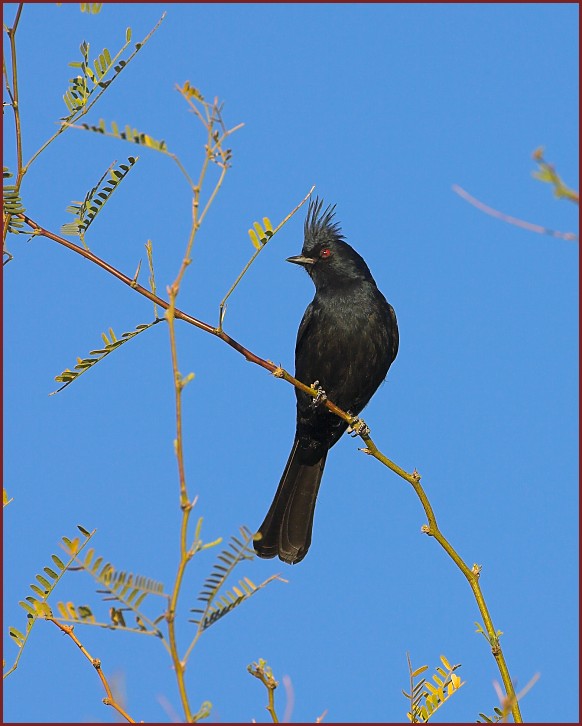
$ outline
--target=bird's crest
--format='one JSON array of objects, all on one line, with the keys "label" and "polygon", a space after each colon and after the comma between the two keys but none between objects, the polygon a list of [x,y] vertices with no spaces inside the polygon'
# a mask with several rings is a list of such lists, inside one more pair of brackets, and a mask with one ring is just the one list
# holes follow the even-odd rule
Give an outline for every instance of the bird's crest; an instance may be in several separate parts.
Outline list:
[{"label": "bird's crest", "polygon": [[304,227],[305,242],[310,247],[321,241],[332,239],[343,240],[339,222],[334,222],[335,211],[336,205],[329,205],[322,212],[323,204],[323,200],[317,199],[310,201]]}]

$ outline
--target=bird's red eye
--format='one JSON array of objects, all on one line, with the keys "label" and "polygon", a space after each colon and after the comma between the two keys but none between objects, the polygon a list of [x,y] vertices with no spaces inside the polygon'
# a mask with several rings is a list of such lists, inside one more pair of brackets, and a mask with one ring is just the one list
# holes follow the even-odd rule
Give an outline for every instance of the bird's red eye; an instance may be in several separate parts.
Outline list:
[{"label": "bird's red eye", "polygon": [[320,258],[325,259],[329,258],[331,255],[331,250],[328,248],[323,248],[320,252],[319,254]]}]

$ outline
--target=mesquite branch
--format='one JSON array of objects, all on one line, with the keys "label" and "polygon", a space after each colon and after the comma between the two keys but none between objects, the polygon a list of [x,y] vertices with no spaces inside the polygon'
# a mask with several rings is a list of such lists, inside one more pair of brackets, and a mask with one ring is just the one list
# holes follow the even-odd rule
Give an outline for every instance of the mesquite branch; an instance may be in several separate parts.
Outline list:
[{"label": "mesquite branch", "polygon": [[[429,523],[423,527],[423,531],[434,538],[441,546],[461,571],[468,581],[483,619],[489,642],[508,696],[512,703],[512,713],[515,722],[522,722],[521,714],[507,665],[504,658],[497,634],[480,588],[479,577],[480,568],[475,565],[470,569],[467,565],[440,531],[433,511],[427,496],[420,483],[420,477],[416,471],[410,474],[386,457],[378,448],[370,436],[369,430],[361,420],[342,410],[328,399],[321,403],[349,424],[365,443],[364,453],[372,456],[410,484],[420,500]],[[232,338],[220,328],[216,328],[185,313],[140,285],[135,281],[87,250],[47,230],[24,214],[19,217],[32,229],[34,235],[45,237],[74,251],[105,270],[142,295],[166,310],[171,309],[172,317],[179,319],[219,338],[251,362],[267,370],[277,378],[281,378],[314,398],[318,395],[318,391],[295,378],[284,369],[257,355]]]}]

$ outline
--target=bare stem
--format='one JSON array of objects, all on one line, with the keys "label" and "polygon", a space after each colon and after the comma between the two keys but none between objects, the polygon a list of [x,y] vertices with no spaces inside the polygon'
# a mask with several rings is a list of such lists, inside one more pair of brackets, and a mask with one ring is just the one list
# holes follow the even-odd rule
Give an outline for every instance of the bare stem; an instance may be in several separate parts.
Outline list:
[{"label": "bare stem", "polygon": [[178,280],[168,288],[170,303],[166,310],[165,317],[168,323],[175,394],[176,430],[175,450],[178,464],[180,495],[180,505],[182,512],[182,517],[180,533],[180,556],[177,575],[175,579],[167,616],[170,653],[176,674],[181,702],[187,723],[192,722],[192,713],[186,688],[185,677],[186,661],[181,659],[178,650],[175,626],[175,617],[178,600],[185,571],[192,554],[188,549],[187,541],[189,520],[193,505],[188,498],[183,452],[182,419],[182,409],[181,405],[182,391],[185,383],[179,371],[175,330],[175,302],[179,284]]},{"label": "bare stem", "polygon": [[101,668],[101,660],[93,658],[75,635],[73,626],[66,625],[59,622],[53,617],[48,615],[44,619],[53,623],[74,642],[96,670],[106,692],[106,696],[103,700],[103,704],[113,707],[128,723],[136,723],[134,719],[129,716],[119,703],[115,700],[110,686]]},{"label": "bare stem", "polygon": [[8,36],[10,40],[11,51],[12,89],[12,103],[15,121],[17,160],[17,177],[16,186],[19,187],[22,177],[22,140],[20,116],[17,64],[16,41],[16,33],[24,3],[20,3],[16,15],[13,26],[8,31]]},{"label": "bare stem", "polygon": [[454,184],[452,188],[457,194],[474,206],[489,215],[505,222],[528,230],[534,232],[570,241],[576,240],[578,236],[574,233],[557,231],[508,215],[485,204],[471,195],[459,185]]},{"label": "bare stem", "polygon": [[[6,28],[6,32],[10,42],[11,58],[11,66],[12,84],[10,85],[6,68],[6,62],[5,60],[3,70],[5,81],[6,89],[11,101],[14,117],[16,144],[17,168],[15,183],[16,188],[19,192],[23,176],[22,134],[19,101],[18,73],[16,43],[16,33],[24,3],[19,3],[14,22],[11,28]],[[3,242],[5,243],[8,231],[9,215],[3,215],[4,226],[3,233]]]},{"label": "bare stem", "polygon": [[[183,260],[177,276],[172,287],[177,298],[182,279],[188,266],[191,262],[191,252],[196,235],[205,217],[222,185],[229,166],[229,151],[223,148],[223,143],[228,136],[242,126],[242,124],[230,130],[224,130],[222,134],[214,129],[218,122],[222,128],[224,126],[220,112],[220,108],[216,99],[212,105],[202,101],[201,102],[205,112],[204,116],[190,98],[186,98],[188,102],[195,111],[205,128],[207,135],[204,160],[200,172],[197,184],[192,186],[193,192],[192,212],[193,220],[190,233]],[[219,177],[202,211],[200,211],[200,197],[210,162],[216,162],[221,169]]]},{"label": "bare stem", "polygon": [[[221,145],[228,131],[221,138],[214,130],[214,125],[220,118],[220,112],[216,100],[212,108],[205,104],[206,119],[199,113],[207,132],[206,152],[197,183],[193,188],[192,219],[191,229],[182,262],[175,280],[168,288],[169,303],[157,303],[166,309],[165,316],[168,323],[175,395],[176,427],[175,447],[178,466],[182,519],[180,533],[180,557],[167,615],[170,651],[176,674],[180,697],[186,721],[190,723],[197,720],[197,715],[192,713],[185,682],[185,674],[187,658],[181,659],[178,650],[175,626],[175,616],[182,583],[187,566],[196,551],[196,545],[192,548],[188,549],[188,526],[190,515],[195,503],[189,500],[187,488],[183,447],[182,410],[182,391],[189,378],[183,378],[179,370],[175,328],[175,318],[179,317],[176,307],[176,301],[184,274],[191,261],[191,252],[196,235],[203,219],[223,182],[228,166],[226,157]],[[200,197],[210,162],[214,160],[217,154],[222,158],[221,173],[201,215],[200,213]]]},{"label": "bare stem", "polygon": [[180,487],[180,505],[184,510],[188,504],[188,496],[186,486],[186,481],[183,457],[182,420],[181,397],[182,390],[184,383],[178,368],[178,364],[175,331],[175,319],[174,315],[175,307],[175,296],[170,287],[170,305],[165,314],[169,329],[173,376],[174,377],[176,420],[176,440],[175,444],[178,463]]},{"label": "bare stem", "polygon": [[176,674],[180,697],[185,716],[186,722],[190,723],[193,719],[186,688],[185,679],[186,662],[179,657],[175,626],[175,617],[180,590],[187,565],[193,553],[188,550],[187,540],[189,519],[194,504],[189,501],[188,497],[183,456],[182,418],[181,397],[182,390],[185,385],[178,368],[177,350],[175,332],[175,294],[172,288],[168,288],[170,295],[170,304],[166,311],[165,317],[168,322],[174,382],[176,415],[176,436],[175,445],[178,464],[180,491],[180,505],[182,512],[182,517],[180,533],[180,556],[177,573],[171,595],[167,616],[170,653]]}]

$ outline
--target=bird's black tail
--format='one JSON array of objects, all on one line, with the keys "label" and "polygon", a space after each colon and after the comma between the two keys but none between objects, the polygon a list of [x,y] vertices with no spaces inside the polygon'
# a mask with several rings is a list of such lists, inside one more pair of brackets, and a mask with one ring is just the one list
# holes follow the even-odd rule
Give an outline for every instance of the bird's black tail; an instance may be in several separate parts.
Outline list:
[{"label": "bird's black tail", "polygon": [[305,556],[310,547],[315,506],[327,454],[327,449],[315,463],[301,463],[301,453],[297,436],[271,506],[259,530],[261,538],[253,543],[258,557],[271,558],[277,555],[282,561],[292,564],[300,562]]}]

